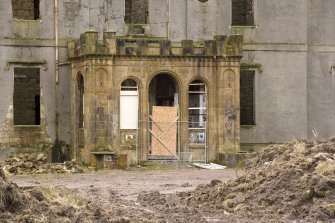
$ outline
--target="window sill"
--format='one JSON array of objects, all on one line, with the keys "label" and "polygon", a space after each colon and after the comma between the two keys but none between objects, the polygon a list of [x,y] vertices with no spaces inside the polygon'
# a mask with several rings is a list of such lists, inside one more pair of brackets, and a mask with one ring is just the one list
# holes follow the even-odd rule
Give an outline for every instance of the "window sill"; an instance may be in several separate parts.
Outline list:
[{"label": "window sill", "polygon": [[228,27],[230,28],[228,29],[256,29],[259,27],[256,25],[251,25],[253,26],[248,25],[244,26],[240,25],[232,25]]},{"label": "window sill", "polygon": [[42,21],[40,18],[36,19],[25,19],[13,17],[12,20],[12,21],[16,22],[29,23],[41,23]]},{"label": "window sill", "polygon": [[195,143],[189,143],[189,147],[195,148],[196,147],[201,147],[202,148],[206,146],[206,144],[202,143],[197,143],[199,144]]},{"label": "window sill", "polygon": [[249,129],[256,128],[256,124],[252,124],[254,125],[240,125],[241,128],[245,129]]},{"label": "window sill", "polygon": [[27,131],[41,131],[42,127],[41,129],[41,125],[14,125],[14,129],[16,130]]}]

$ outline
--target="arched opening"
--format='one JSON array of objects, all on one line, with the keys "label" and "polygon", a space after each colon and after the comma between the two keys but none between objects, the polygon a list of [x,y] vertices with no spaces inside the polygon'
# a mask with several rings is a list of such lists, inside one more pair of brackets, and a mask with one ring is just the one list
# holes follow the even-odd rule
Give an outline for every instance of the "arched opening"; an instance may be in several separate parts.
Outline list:
[{"label": "arched opening", "polygon": [[178,88],[176,82],[176,81],[172,76],[168,74],[163,73],[157,75],[151,80],[149,88],[149,102],[151,106],[174,106],[178,107]]},{"label": "arched opening", "polygon": [[174,159],[178,158],[179,149],[178,123],[179,119],[178,115],[179,99],[179,87],[176,80],[172,75],[166,73],[162,73],[155,76],[151,81],[149,87],[149,146],[149,159],[167,159],[169,158]]},{"label": "arched opening", "polygon": [[207,88],[205,83],[201,80],[193,80],[189,86],[189,92],[188,90],[189,98],[189,146],[192,150],[192,154],[193,160],[198,161],[206,161],[207,157],[206,158],[207,151],[206,153],[207,138],[206,140],[207,130]]}]

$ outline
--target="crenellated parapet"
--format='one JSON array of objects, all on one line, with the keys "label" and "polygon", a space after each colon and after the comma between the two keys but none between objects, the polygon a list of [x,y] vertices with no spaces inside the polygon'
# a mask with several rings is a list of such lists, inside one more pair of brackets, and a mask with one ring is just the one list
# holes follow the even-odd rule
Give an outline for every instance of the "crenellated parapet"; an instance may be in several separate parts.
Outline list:
[{"label": "crenellated parapet", "polygon": [[219,56],[226,57],[242,57],[243,45],[243,37],[240,35],[216,35],[213,40],[205,40],[196,42],[192,40],[183,40],[180,42],[170,42],[172,41],[164,38],[138,36],[116,36],[116,32],[107,31],[103,33],[103,40],[99,40],[98,35],[100,34],[95,31],[88,31],[80,36],[80,39],[71,41],[68,44],[68,55],[70,59],[85,56],[102,56],[106,55],[131,56],[179,56],[198,57],[196,56],[207,57]]}]

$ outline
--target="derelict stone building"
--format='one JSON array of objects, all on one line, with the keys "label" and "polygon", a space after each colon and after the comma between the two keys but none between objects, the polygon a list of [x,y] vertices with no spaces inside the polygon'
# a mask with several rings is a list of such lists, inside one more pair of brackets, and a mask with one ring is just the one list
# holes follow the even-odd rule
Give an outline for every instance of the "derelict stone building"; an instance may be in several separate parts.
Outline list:
[{"label": "derelict stone building", "polygon": [[218,159],[219,154],[229,151],[253,150],[265,144],[276,142],[280,143],[295,138],[325,138],[333,136],[335,132],[334,104],[335,44],[334,10],[335,4],[334,0],[281,0],[58,0],[50,1],[28,0],[0,0],[0,115],[1,127],[0,131],[1,157],[12,151],[28,151],[52,148],[55,160],[73,157],[88,162],[92,153],[107,152],[127,155],[129,163],[141,160],[171,157],[206,161]]},{"label": "derelict stone building", "polygon": [[72,64],[71,95],[72,130],[73,148],[77,148],[76,153],[81,160],[87,160],[92,152],[95,154],[126,153],[130,161],[153,159],[178,159],[182,156],[199,161],[214,160],[219,151],[239,151],[239,111],[239,63],[242,53],[242,35],[226,36],[216,35],[214,40],[206,40],[200,45],[195,45],[191,39],[173,43],[169,40],[163,39],[153,39],[140,35],[128,37],[117,37],[115,32],[104,32],[102,42],[98,41],[98,33],[94,31],[87,31],[79,40],[70,42],[68,46],[70,60]]}]

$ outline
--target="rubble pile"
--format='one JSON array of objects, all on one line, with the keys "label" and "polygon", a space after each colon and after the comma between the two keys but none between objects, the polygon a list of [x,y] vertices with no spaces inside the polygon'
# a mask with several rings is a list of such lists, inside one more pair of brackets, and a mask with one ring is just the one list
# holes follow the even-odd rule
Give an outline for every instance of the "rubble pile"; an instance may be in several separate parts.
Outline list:
[{"label": "rubble pile", "polygon": [[18,154],[10,155],[3,163],[3,168],[6,173],[15,175],[34,174],[62,173],[80,173],[84,172],[84,167],[78,164],[75,160],[69,161],[62,163],[49,163],[46,155],[42,153],[37,154],[33,153],[31,154],[25,153]]},{"label": "rubble pile", "polygon": [[227,214],[256,220],[266,222],[270,219],[276,221],[282,221],[302,220],[310,222],[319,221],[328,221],[335,218],[335,138],[325,142],[318,142],[297,140],[286,144],[276,145],[272,145],[264,149],[251,164],[247,167],[246,172],[235,180],[223,182],[214,179],[210,185],[202,185],[198,187],[193,191],[188,193],[179,194],[180,198],[179,202],[183,205],[197,207],[202,210],[217,210]]}]

